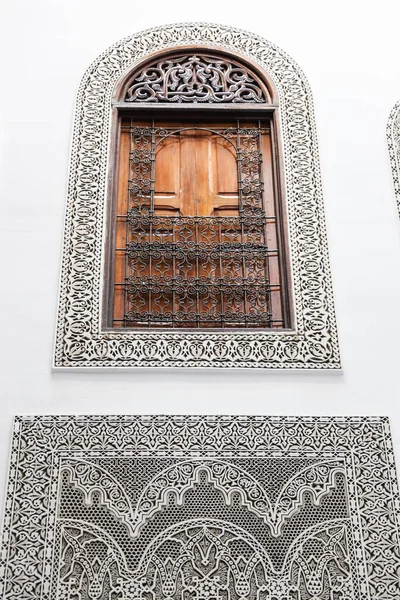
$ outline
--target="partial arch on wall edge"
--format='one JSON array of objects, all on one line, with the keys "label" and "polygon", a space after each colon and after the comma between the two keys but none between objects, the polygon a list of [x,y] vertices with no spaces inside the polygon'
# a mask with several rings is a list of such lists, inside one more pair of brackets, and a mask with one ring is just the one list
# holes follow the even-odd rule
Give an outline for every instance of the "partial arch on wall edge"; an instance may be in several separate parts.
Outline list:
[{"label": "partial arch on wall edge", "polygon": [[395,193],[397,208],[400,217],[400,100],[395,104],[390,113],[387,124],[386,132],[390,163],[391,170]]}]

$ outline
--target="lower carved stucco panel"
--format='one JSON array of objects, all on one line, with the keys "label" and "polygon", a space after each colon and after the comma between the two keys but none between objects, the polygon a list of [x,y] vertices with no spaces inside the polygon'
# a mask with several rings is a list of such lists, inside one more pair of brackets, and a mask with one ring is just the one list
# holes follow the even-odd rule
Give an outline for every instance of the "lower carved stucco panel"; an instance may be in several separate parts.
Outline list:
[{"label": "lower carved stucco panel", "polygon": [[396,600],[400,594],[399,497],[388,421],[384,418],[253,417],[115,416],[23,416],[15,419],[5,513],[1,566],[1,598],[12,600],[187,600]]}]

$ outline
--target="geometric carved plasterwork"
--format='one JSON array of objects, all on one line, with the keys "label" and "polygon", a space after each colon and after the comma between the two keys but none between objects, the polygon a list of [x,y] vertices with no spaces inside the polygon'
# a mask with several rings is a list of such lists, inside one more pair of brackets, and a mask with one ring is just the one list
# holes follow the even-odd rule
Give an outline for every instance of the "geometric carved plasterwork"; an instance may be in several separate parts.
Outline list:
[{"label": "geometric carved plasterwork", "polygon": [[0,594],[4,600],[323,600],[398,600],[400,594],[399,496],[389,426],[386,418],[319,417],[167,416],[27,416],[15,418],[5,512],[3,542],[0,565]]},{"label": "geometric carved plasterwork", "polygon": [[[307,80],[297,64],[284,52],[263,38],[241,30],[218,25],[193,23],[158,27],[126,38],[103,53],[86,72],[79,89],[76,107],[70,167],[54,363],[55,368],[116,367],[186,367],[310,369],[340,369],[340,360],[328,254],[317,141],[312,96]],[[123,331],[102,329],[102,297],[105,257],[105,237],[107,229],[107,186],[112,102],[116,88],[129,71],[151,54],[181,46],[191,47],[196,54],[212,54],[212,50],[223,50],[226,57],[230,51],[235,59],[249,59],[274,83],[279,103],[279,115],[283,154],[283,164],[294,319],[293,330],[200,330],[195,332],[170,330]]]},{"label": "geometric carved plasterwork", "polygon": [[395,194],[398,210],[400,215],[400,101],[395,104],[392,110],[389,117],[386,130],[388,147],[389,151],[390,163],[395,190]]}]

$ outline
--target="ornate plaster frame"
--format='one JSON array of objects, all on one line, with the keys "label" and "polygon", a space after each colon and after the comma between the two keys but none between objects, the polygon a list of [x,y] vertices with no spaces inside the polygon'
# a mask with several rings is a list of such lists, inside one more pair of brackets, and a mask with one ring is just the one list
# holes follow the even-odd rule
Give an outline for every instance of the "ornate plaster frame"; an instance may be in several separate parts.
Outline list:
[{"label": "ornate plaster frame", "polygon": [[398,101],[392,109],[388,120],[386,132],[392,174],[398,211],[400,216],[400,101]]},{"label": "ornate plaster frame", "polygon": [[[54,368],[131,367],[231,367],[297,369],[340,369],[340,360],[327,243],[316,131],[311,90],[302,71],[288,55],[271,43],[256,35],[238,29],[212,24],[195,23],[162,26],[136,34],[117,43],[102,54],[85,73],[78,91],[70,166],[55,350]],[[278,331],[225,331],[217,332],[141,331],[120,333],[102,330],[102,275],[105,261],[106,209],[111,102],[114,89],[123,74],[150,54],[164,49],[193,45],[229,51],[253,61],[273,82],[278,92],[284,157],[284,168],[295,319],[295,329]]]},{"label": "ornate plaster frame", "polygon": [[[400,500],[389,423],[386,417],[299,417],[227,416],[56,416],[17,416],[14,424],[4,518],[4,525],[0,566],[0,595],[4,600],[17,598],[50,600],[53,563],[57,550],[54,533],[57,520],[60,469],[65,461],[90,460],[90,456],[135,456],[141,453],[146,456],[211,457],[259,456],[325,458],[343,463],[346,473],[349,514],[348,525],[355,548],[352,570],[355,576],[355,590],[345,598],[356,600],[394,600],[400,597],[400,581],[398,568],[400,547],[399,516]],[[111,495],[116,501],[120,497]]]}]

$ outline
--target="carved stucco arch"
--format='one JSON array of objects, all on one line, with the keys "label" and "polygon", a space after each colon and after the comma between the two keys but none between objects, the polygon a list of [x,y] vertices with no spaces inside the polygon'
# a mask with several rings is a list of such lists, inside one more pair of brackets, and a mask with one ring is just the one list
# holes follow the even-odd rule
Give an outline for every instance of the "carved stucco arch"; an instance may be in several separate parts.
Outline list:
[{"label": "carved stucco arch", "polygon": [[277,537],[281,534],[284,523],[299,510],[302,505],[304,494],[308,494],[312,503],[318,506],[322,500],[336,485],[336,476],[343,471],[343,465],[337,461],[319,461],[300,470],[282,487],[275,503],[271,501],[266,491],[258,481],[244,469],[225,461],[211,459],[190,459],[167,468],[152,479],[144,489],[139,498],[136,507],[138,528],[160,510],[167,505],[169,496],[173,496],[178,505],[183,505],[186,492],[193,489],[194,485],[199,484],[201,476],[205,476],[207,482],[220,492],[227,506],[232,504],[234,496],[239,496],[241,504],[260,518],[269,527],[272,536]]},{"label": "carved stucco arch", "polygon": [[392,109],[388,120],[386,134],[387,132],[387,140],[389,152],[390,162],[395,192],[395,196],[398,210],[400,216],[400,99]]},{"label": "carved stucco arch", "polygon": [[[70,168],[54,367],[153,367],[158,366],[338,369],[340,362],[328,255],[315,123],[311,91],[303,73],[287,54],[263,38],[241,30],[218,25],[194,23],[162,26],[139,33],[120,41],[102,54],[91,66],[82,79],[77,98]],[[111,102],[116,85],[127,71],[155,52],[190,45],[221,50],[249,60],[273,82],[278,94],[280,108],[295,317],[294,330],[231,331],[190,333],[171,331],[114,332],[102,330],[101,309],[106,221],[108,161],[109,155]]]},{"label": "carved stucco arch", "polygon": [[151,541],[142,557],[140,561],[139,572],[145,568],[151,561],[157,549],[169,538],[175,534],[186,529],[201,529],[209,527],[219,528],[225,529],[235,535],[242,537],[249,546],[257,553],[259,558],[263,561],[268,572],[273,572],[273,567],[270,558],[265,549],[254,537],[254,536],[240,527],[232,523],[218,519],[201,518],[184,521],[172,525],[160,533]]},{"label": "carved stucco arch", "polygon": [[120,484],[98,465],[78,458],[62,466],[61,471],[67,474],[69,484],[82,492],[85,505],[92,505],[94,494],[98,495],[100,503],[107,507],[113,515],[125,525],[133,538],[140,534],[142,527],[169,504],[171,497],[179,507],[184,504],[185,495],[201,482],[201,476],[205,476],[206,481],[221,493],[222,498],[227,506],[231,505],[235,496],[239,496],[241,505],[261,519],[268,528],[273,537],[279,537],[286,521],[302,508],[305,494],[309,495],[310,500],[316,507],[336,486],[337,475],[344,472],[343,463],[335,460],[321,460],[305,467],[292,476],[280,490],[276,501],[272,502],[263,486],[249,473],[242,468],[229,462],[210,458],[196,459],[192,458],[168,467],[158,473],[145,485],[134,506]]}]

